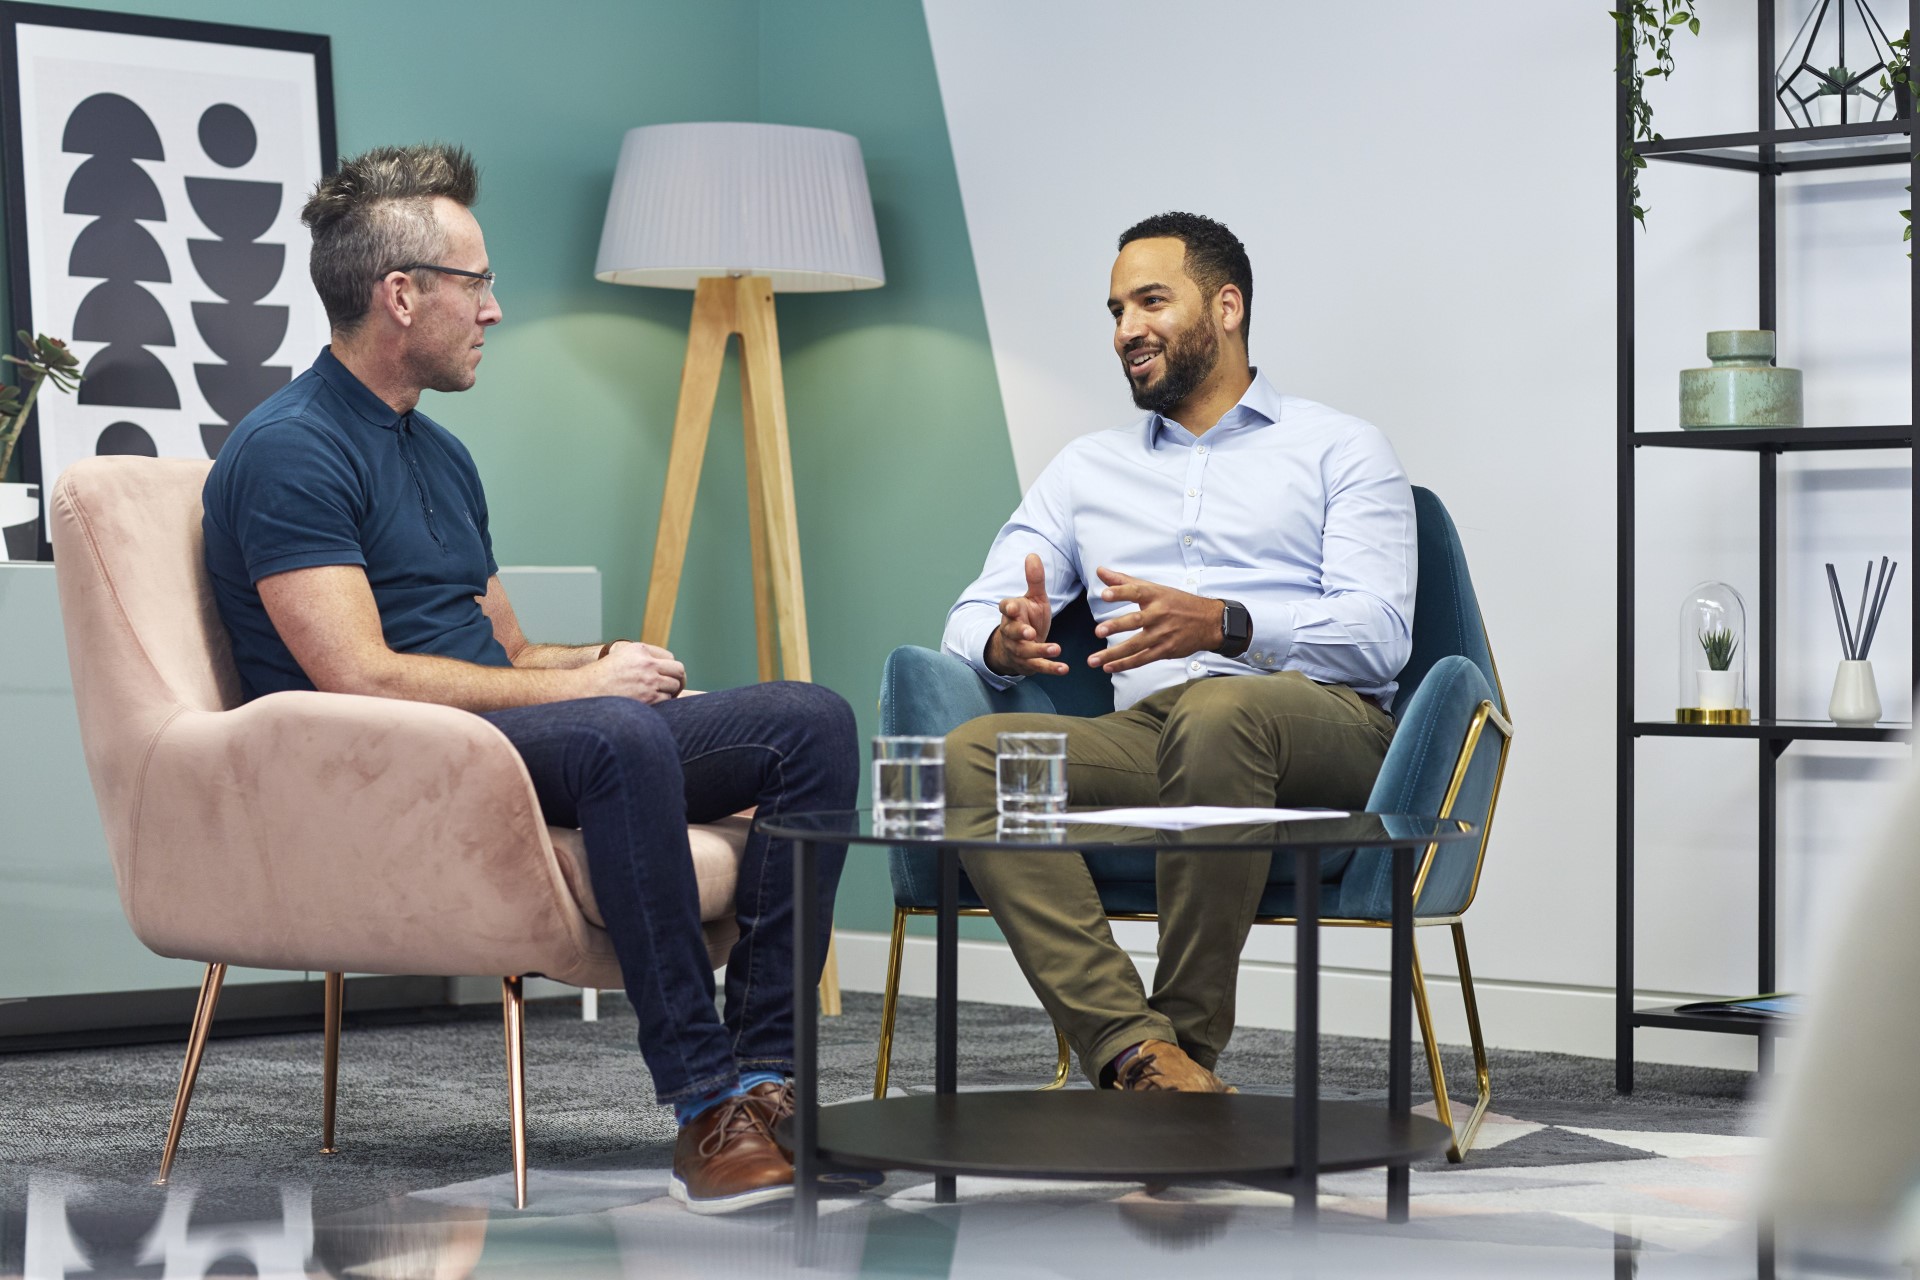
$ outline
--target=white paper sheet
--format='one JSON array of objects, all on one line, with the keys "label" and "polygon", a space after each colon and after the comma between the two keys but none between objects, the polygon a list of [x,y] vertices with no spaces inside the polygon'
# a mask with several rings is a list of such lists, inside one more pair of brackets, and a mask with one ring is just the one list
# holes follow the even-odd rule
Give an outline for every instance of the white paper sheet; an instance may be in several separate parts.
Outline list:
[{"label": "white paper sheet", "polygon": [[1128,826],[1172,830],[1183,830],[1206,826],[1342,818],[1350,816],[1349,811],[1215,806],[1125,808],[1071,813],[1068,817],[1072,822]]}]

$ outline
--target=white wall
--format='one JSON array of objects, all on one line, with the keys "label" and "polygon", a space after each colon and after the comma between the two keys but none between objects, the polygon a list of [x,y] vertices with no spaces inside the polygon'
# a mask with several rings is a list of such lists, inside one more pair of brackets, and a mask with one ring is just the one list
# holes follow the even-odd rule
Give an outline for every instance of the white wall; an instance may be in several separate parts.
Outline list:
[{"label": "white wall", "polygon": [[[1130,0],[924,0],[1013,444],[1024,484],[1068,438],[1130,417],[1103,305],[1115,236],[1136,218],[1175,207],[1220,217],[1247,243],[1255,268],[1252,355],[1278,386],[1368,417],[1387,430],[1414,480],[1443,495],[1461,529],[1519,731],[1480,898],[1470,918],[1476,975],[1509,992],[1513,1016],[1488,1028],[1498,1044],[1609,1050],[1613,964],[1615,560],[1612,28],[1600,2],[1436,4],[1426,0],[1197,0],[1175,7]],[[1905,422],[1910,340],[1897,169],[1785,182],[1780,204],[1782,363],[1805,367],[1810,423]],[[1640,984],[1649,995],[1745,993],[1753,988],[1754,747],[1655,740],[1640,747]],[[1639,411],[1644,429],[1674,425],[1675,370],[1703,363],[1705,330],[1754,324],[1754,182],[1746,176],[1664,165],[1643,178],[1652,230],[1639,238]],[[1820,567],[1907,548],[1910,459],[1905,452],[1782,464],[1782,712],[1820,716],[1838,653]],[[1705,577],[1731,580],[1757,608],[1752,457],[1652,452],[1641,461],[1638,703],[1643,717],[1672,716],[1676,611],[1684,590]],[[1798,746],[1782,760],[1782,974],[1794,982],[1811,922],[1881,808],[1904,748]],[[1752,126],[1753,16],[1746,0],[1704,0],[1702,38],[1679,38],[1677,83],[1654,100],[1667,136]],[[1908,719],[1910,565],[1905,564],[1874,654],[1889,718]],[[1641,1032],[1643,1057],[1741,1062],[1744,1041]],[[1385,959],[1380,939],[1330,937],[1328,961],[1363,976]],[[1287,931],[1256,931],[1248,961],[1261,974],[1288,955]],[[1252,982],[1245,1018],[1272,1022],[1282,1010]],[[1782,47],[1811,0],[1782,0]],[[1452,969],[1438,936],[1424,953],[1434,971]]]}]

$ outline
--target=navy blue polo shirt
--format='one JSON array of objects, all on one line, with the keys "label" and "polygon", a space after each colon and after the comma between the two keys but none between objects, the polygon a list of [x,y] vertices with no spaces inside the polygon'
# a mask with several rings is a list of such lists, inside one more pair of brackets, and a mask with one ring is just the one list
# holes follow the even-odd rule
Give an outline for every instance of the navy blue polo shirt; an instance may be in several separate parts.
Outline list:
[{"label": "navy blue polo shirt", "polygon": [[478,601],[497,568],[491,549],[484,492],[470,453],[453,435],[418,411],[400,415],[358,380],[327,347],[311,367],[245,417],[221,449],[203,490],[205,554],[218,609],[232,639],[233,655],[248,699],[274,692],[315,688],[274,629],[255,586],[262,579],[291,569],[354,564],[366,570],[389,649],[404,653],[426,653],[491,666],[511,665]]}]

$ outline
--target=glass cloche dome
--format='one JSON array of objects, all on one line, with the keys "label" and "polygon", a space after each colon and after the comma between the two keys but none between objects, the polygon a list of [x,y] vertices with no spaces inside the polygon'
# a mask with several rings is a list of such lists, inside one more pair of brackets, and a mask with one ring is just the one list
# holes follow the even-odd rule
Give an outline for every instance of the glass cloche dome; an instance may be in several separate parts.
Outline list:
[{"label": "glass cloche dome", "polygon": [[1697,585],[1684,600],[1678,615],[1678,671],[1676,720],[1686,724],[1747,724],[1751,720],[1747,700],[1746,668],[1748,656],[1746,609],[1741,595],[1725,582],[1710,581]]}]

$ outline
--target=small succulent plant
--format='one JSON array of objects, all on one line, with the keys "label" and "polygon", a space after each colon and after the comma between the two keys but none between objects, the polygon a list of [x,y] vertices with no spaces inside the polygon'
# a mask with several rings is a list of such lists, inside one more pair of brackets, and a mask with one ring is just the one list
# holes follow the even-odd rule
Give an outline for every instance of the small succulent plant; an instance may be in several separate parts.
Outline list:
[{"label": "small succulent plant", "polygon": [[1709,669],[1715,671],[1727,671],[1738,645],[1731,628],[1708,629],[1700,633],[1699,641],[1706,657]]},{"label": "small succulent plant", "polygon": [[17,335],[24,357],[11,354],[0,355],[0,360],[17,366],[24,371],[19,386],[0,384],[0,478],[5,476],[28,415],[43,383],[51,381],[58,390],[71,393],[81,380],[78,359],[63,341],[44,335],[33,337],[21,329]]}]

